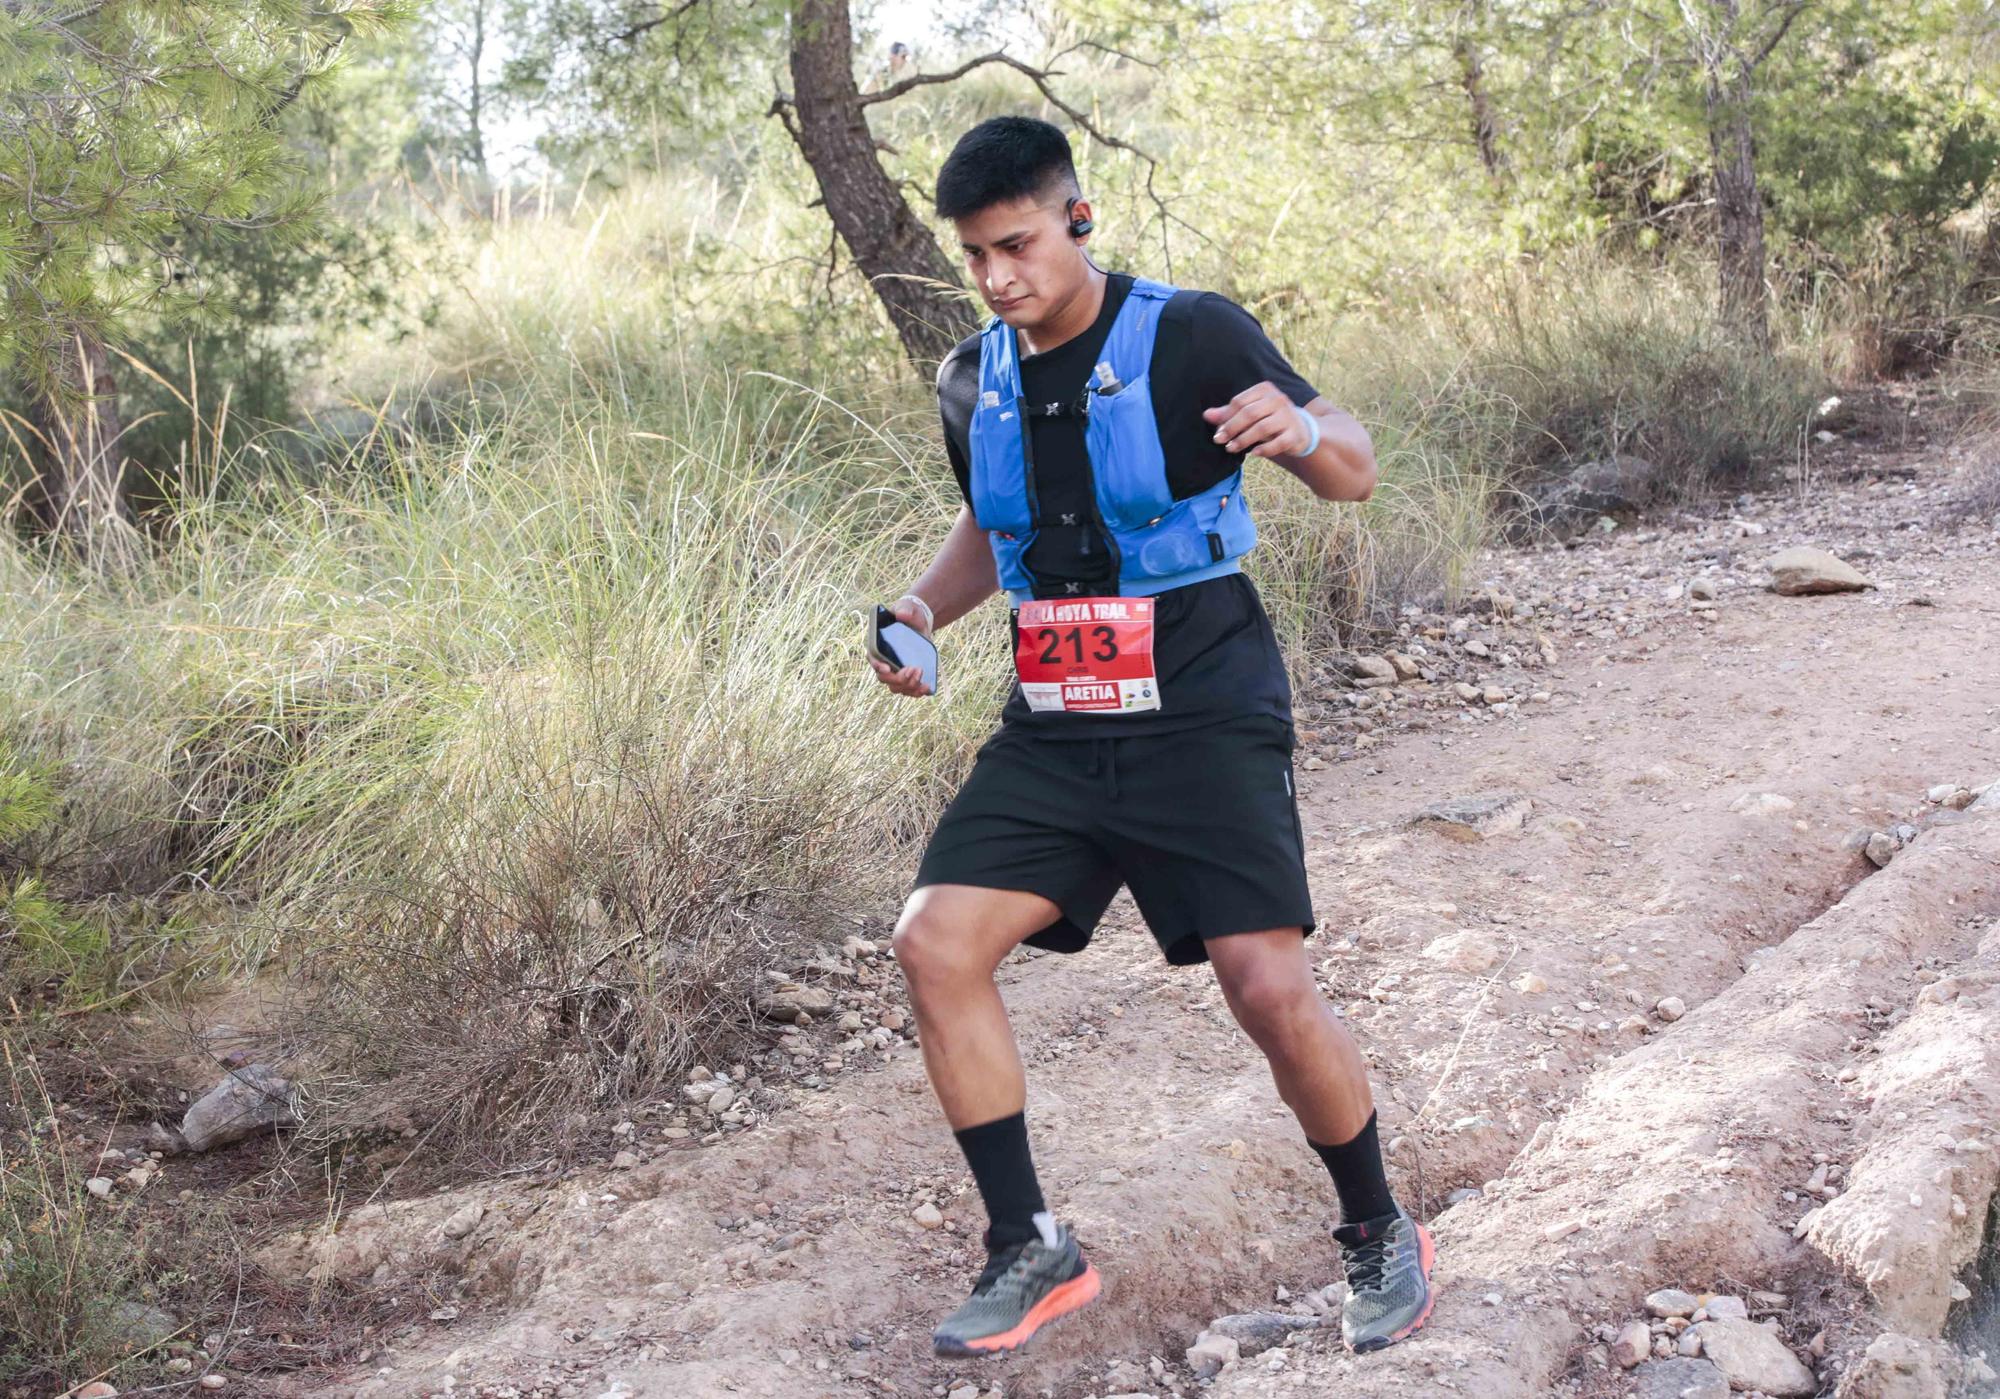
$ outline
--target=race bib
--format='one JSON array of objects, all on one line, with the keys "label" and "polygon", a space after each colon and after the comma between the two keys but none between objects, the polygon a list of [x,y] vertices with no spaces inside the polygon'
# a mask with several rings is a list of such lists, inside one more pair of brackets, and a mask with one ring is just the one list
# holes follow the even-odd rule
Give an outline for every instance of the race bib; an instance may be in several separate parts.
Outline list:
[{"label": "race bib", "polygon": [[1022,602],[1018,610],[1016,665],[1024,698],[1032,711],[1111,713],[1157,710],[1161,707],[1153,657],[1154,598],[1099,597]]}]

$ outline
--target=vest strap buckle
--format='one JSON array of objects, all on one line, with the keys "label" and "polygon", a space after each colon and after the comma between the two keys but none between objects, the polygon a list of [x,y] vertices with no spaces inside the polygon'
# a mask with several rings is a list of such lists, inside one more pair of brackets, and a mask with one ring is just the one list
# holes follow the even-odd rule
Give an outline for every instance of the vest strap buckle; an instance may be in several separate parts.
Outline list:
[{"label": "vest strap buckle", "polygon": [[1034,405],[1028,411],[1031,416],[1041,416],[1053,418],[1075,417],[1085,419],[1089,417],[1090,390],[1086,390],[1070,401],[1055,401]]}]

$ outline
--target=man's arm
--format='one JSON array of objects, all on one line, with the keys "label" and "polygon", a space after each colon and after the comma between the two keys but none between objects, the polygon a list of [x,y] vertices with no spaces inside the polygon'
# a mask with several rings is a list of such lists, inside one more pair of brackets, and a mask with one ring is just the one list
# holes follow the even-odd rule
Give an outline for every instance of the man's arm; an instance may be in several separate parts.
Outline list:
[{"label": "man's arm", "polygon": [[984,532],[978,526],[969,507],[963,505],[931,565],[926,569],[911,591],[931,607],[933,629],[940,629],[970,612],[999,589],[994,558]]},{"label": "man's arm", "polygon": [[[1379,477],[1371,439],[1359,421],[1318,395],[1300,409],[1269,380],[1239,392],[1226,404],[1202,410],[1204,418],[1215,426],[1215,440],[1232,453],[1243,451],[1274,460],[1305,483],[1320,499],[1356,501],[1368,500]],[[1303,415],[1309,415],[1318,423],[1320,440],[1309,454],[1305,450],[1313,434]]]}]

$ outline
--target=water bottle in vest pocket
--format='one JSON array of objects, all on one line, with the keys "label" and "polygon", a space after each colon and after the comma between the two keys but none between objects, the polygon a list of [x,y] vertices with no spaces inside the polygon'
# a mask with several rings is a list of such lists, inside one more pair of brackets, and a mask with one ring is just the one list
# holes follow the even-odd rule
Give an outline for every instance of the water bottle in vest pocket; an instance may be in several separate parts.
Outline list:
[{"label": "water bottle in vest pocket", "polygon": [[1207,566],[1212,560],[1200,530],[1196,528],[1192,501],[1183,500],[1171,504],[1159,515],[1139,524],[1136,528],[1114,532],[1123,561],[1121,576],[1128,580],[1164,578]]}]

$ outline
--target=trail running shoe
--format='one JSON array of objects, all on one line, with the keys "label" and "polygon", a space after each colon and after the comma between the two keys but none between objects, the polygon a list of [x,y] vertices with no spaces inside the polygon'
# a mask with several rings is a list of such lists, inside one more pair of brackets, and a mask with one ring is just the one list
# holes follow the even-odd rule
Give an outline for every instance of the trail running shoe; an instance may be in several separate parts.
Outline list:
[{"label": "trail running shoe", "polygon": [[1043,1325],[1090,1302],[1100,1293],[1100,1275],[1083,1257],[1071,1231],[1045,1211],[1034,1216],[1040,1238],[989,1252],[989,1259],[968,1300],[940,1324],[933,1333],[934,1352],[941,1355],[966,1356],[1003,1352],[1021,1346]]},{"label": "trail running shoe", "polygon": [[1372,1352],[1404,1339],[1422,1327],[1431,1312],[1435,1293],[1429,1282],[1434,1260],[1434,1246],[1428,1231],[1398,1208],[1395,1213],[1336,1228],[1333,1235],[1342,1247],[1347,1294],[1341,1317],[1342,1339],[1352,1352]]}]

